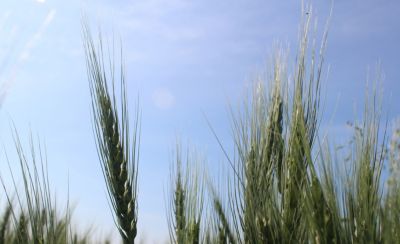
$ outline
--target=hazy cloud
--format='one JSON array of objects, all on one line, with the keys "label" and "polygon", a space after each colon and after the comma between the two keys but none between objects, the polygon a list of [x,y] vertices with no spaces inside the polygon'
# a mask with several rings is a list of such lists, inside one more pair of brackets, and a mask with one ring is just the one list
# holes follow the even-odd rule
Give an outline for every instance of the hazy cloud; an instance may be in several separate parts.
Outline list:
[{"label": "hazy cloud", "polygon": [[175,98],[171,92],[168,89],[164,88],[161,88],[157,89],[153,92],[152,97],[153,104],[159,109],[163,110],[167,110],[173,107],[175,103]]},{"label": "hazy cloud", "polygon": [[[56,9],[52,9],[47,15],[37,31],[28,41],[23,49],[19,55],[18,59],[16,62],[11,68],[10,74],[8,78],[6,78],[4,82],[2,82],[0,89],[0,107],[4,101],[7,95],[10,88],[14,82],[16,74],[24,62],[29,59],[32,50],[37,44],[41,39],[44,33],[54,18],[56,13]],[[43,1],[45,0],[40,0]]]},{"label": "hazy cloud", "polygon": [[53,20],[55,16],[56,12],[56,10],[52,9],[47,15],[43,22],[42,23],[39,29],[35,34],[27,43],[24,50],[22,52],[20,56],[20,60],[23,61],[28,59],[30,55],[31,50],[42,37],[43,33],[44,33],[48,26]]}]

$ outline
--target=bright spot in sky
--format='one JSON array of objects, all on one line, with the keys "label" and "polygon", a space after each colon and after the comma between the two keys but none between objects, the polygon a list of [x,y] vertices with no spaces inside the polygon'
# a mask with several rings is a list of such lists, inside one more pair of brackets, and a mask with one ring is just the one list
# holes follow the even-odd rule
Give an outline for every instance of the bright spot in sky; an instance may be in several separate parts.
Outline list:
[{"label": "bright spot in sky", "polygon": [[44,0],[35,0],[39,3],[44,3],[46,1]]},{"label": "bright spot in sky", "polygon": [[164,88],[160,88],[155,90],[152,95],[152,100],[155,106],[160,109],[162,110],[166,110],[171,108],[174,104],[175,102],[175,98],[169,90]]}]

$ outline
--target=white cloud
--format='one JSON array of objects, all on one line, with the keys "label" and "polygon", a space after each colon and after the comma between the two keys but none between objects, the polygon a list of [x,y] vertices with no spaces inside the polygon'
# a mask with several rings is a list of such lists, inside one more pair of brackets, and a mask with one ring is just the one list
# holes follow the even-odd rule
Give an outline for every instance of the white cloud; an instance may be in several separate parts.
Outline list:
[{"label": "white cloud", "polygon": [[[28,40],[23,49],[19,54],[17,62],[11,67],[10,75],[2,84],[0,91],[0,105],[6,97],[11,86],[15,81],[15,79],[17,72],[21,67],[23,63],[29,59],[31,52],[40,40],[41,40],[44,33],[53,20],[56,14],[56,10],[52,8],[48,13],[39,28],[37,32]],[[12,35],[16,34],[12,32]],[[37,0],[40,1],[45,1],[43,0]]]},{"label": "white cloud", "polygon": [[145,15],[154,17],[158,18],[176,10],[181,10],[189,6],[190,6],[190,2],[182,0],[148,0],[146,1],[137,1],[133,2],[130,6],[125,8],[122,10],[126,15],[131,16],[136,16],[145,13]]},{"label": "white cloud", "polygon": [[45,3],[45,0],[36,0],[36,2],[41,3]]},{"label": "white cloud", "polygon": [[171,92],[168,89],[164,88],[161,88],[157,89],[153,92],[152,97],[153,104],[158,108],[162,110],[167,110],[173,107],[175,103],[175,98]]},{"label": "white cloud", "polygon": [[53,8],[48,14],[45,19],[41,28],[45,29],[53,20],[55,16],[56,12],[55,8],[54,10]]},{"label": "white cloud", "polygon": [[39,29],[35,34],[27,43],[25,46],[24,50],[22,51],[20,55],[20,59],[21,61],[25,61],[29,58],[30,54],[31,51],[40,40],[42,37],[45,31],[53,20],[55,16],[56,12],[55,8],[54,10],[53,8],[47,15],[46,17],[39,28]]}]

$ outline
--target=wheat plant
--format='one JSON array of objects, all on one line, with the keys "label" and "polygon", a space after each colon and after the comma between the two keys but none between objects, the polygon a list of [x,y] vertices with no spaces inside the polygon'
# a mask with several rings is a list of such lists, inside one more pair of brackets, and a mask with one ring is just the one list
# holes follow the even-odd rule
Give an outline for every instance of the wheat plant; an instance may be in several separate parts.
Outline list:
[{"label": "wheat plant", "polygon": [[[348,157],[342,157],[331,153],[331,147],[325,139],[321,142],[319,137],[320,115],[320,93],[327,34],[323,34],[319,51],[315,46],[316,40],[310,33],[312,12],[310,8],[304,16],[293,74],[289,73],[287,55],[282,49],[277,51],[266,82],[270,90],[266,93],[264,81],[254,83],[253,93],[238,114],[233,113],[232,125],[235,154],[231,158],[223,148],[231,167],[230,194],[226,204],[213,190],[210,195],[214,205],[214,214],[217,224],[220,228],[216,243],[391,243],[396,235],[394,229],[399,220],[398,189],[393,176],[388,191],[383,199],[382,170],[385,163],[386,132],[381,130],[380,121],[380,91],[367,91],[363,119],[354,126],[354,134],[350,144],[346,146]],[[336,170],[339,165],[346,165],[346,170]],[[380,79],[379,75],[375,84],[379,84]]]},{"label": "wheat plant", "polygon": [[93,121],[97,147],[102,169],[115,219],[116,224],[124,243],[133,244],[137,233],[137,181],[139,150],[139,114],[137,111],[134,123],[133,136],[129,128],[129,118],[127,106],[127,101],[125,77],[122,63],[121,63],[119,82],[121,92],[120,101],[117,102],[115,87],[115,71],[114,60],[110,60],[109,65],[109,70],[106,69],[108,64],[104,59],[103,45],[100,37],[99,45],[96,46],[87,25],[84,25],[83,32],[83,36],[91,98],[92,98]]},{"label": "wheat plant", "polygon": [[171,184],[172,188],[169,194],[169,207],[168,211],[169,215],[167,216],[169,229],[170,239],[172,243],[188,243],[195,244],[202,243],[203,238],[202,228],[204,228],[204,223],[202,223],[204,204],[204,175],[199,167],[202,162],[199,159],[194,152],[187,152],[186,159],[184,159],[181,151],[181,147],[177,145],[175,162],[171,167]]},{"label": "wheat plant", "polygon": [[90,239],[88,235],[81,235],[73,228],[71,218],[71,210],[68,201],[63,214],[60,213],[54,197],[50,190],[50,185],[47,167],[47,162],[45,153],[38,142],[36,144],[31,136],[30,141],[30,149],[28,154],[23,147],[19,136],[15,129],[14,136],[14,141],[19,163],[22,182],[22,194],[16,181],[15,174],[11,169],[9,161],[9,166],[13,189],[7,189],[5,180],[0,176],[0,180],[3,187],[6,199],[5,209],[1,216],[0,229],[0,243],[8,243],[23,244],[32,243],[36,244],[49,243],[63,244],[68,243],[78,244],[79,243],[88,243]]}]

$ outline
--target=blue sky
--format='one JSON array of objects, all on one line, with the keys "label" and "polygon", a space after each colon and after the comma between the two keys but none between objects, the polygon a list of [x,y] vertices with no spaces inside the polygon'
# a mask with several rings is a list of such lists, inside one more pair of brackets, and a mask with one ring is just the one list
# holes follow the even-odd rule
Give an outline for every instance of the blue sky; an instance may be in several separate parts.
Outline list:
[{"label": "blue sky", "polygon": [[[289,46],[291,57],[295,56],[301,5],[298,1],[259,0],[249,1],[207,1],[165,0],[131,1],[81,0],[62,1],[42,0],[2,0],[0,4],[0,140],[11,159],[15,153],[11,140],[10,123],[14,122],[22,138],[27,139],[30,130],[45,142],[51,180],[61,202],[65,198],[68,180],[71,200],[76,203],[75,218],[82,226],[92,224],[105,233],[112,229],[112,218],[107,203],[105,188],[96,152],[90,117],[90,100],[81,35],[81,17],[84,12],[95,32],[100,25],[105,37],[111,41],[113,35],[122,42],[132,113],[138,93],[142,112],[142,134],[139,185],[139,233],[145,233],[147,240],[159,242],[167,237],[164,197],[176,138],[195,147],[206,156],[211,165],[223,163],[224,158],[204,118],[204,112],[223,142],[229,147],[231,142],[228,106],[238,104],[254,78],[265,69],[269,56],[273,51],[274,42],[281,41]],[[384,76],[383,82],[385,110],[390,121],[400,113],[400,73],[399,69],[400,44],[400,2],[393,0],[336,0],[334,6],[325,61],[331,69],[323,91],[325,103],[323,129],[338,140],[349,131],[345,124],[356,117],[362,107],[367,71],[373,78],[376,65],[380,61]],[[330,1],[314,1],[314,12],[318,19],[319,31],[323,28],[331,6]],[[7,168],[2,151],[0,166],[1,175],[7,175]]]}]

